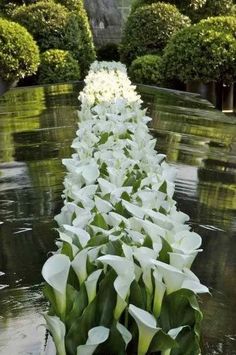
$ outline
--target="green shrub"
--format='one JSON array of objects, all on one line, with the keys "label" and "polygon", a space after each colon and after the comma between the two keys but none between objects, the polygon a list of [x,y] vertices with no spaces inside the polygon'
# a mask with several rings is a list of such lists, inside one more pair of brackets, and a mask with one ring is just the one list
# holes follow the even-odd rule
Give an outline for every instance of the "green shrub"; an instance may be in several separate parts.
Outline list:
[{"label": "green shrub", "polygon": [[161,83],[161,79],[160,68],[161,57],[157,55],[145,55],[135,59],[132,63],[129,69],[129,75],[132,81],[137,82],[135,83],[150,84],[158,85]]},{"label": "green shrub", "polygon": [[157,3],[139,8],[129,16],[125,26],[122,38],[120,51],[121,55],[121,60],[127,63],[129,63],[138,56],[149,54],[159,54],[164,48],[171,36],[178,31],[191,24],[189,18],[181,14],[175,6],[157,1]]},{"label": "green shrub", "polygon": [[57,4],[52,1],[41,1],[28,6],[21,6],[13,12],[12,18],[27,28],[29,32],[33,35],[41,50],[43,52],[49,49],[59,49],[71,51],[73,55],[79,62],[83,76],[88,69],[90,64],[95,58],[95,54],[88,22],[85,11],[84,9],[75,11],[68,10],[64,5]]},{"label": "green shrub", "polygon": [[37,45],[31,36],[26,29],[19,25],[19,24],[2,19],[0,19],[0,76],[2,80],[9,81],[17,80],[19,79],[36,72],[39,64],[39,51]]},{"label": "green shrub", "polygon": [[102,46],[97,49],[97,59],[101,61],[119,61],[120,59],[119,51],[118,49],[118,45],[115,43],[108,43]]},{"label": "green shrub", "polygon": [[215,17],[211,17],[207,19],[201,20],[199,24],[201,24],[206,29],[212,29],[218,31],[228,32],[234,36],[236,39],[236,17],[234,16],[219,16]]},{"label": "green shrub", "polygon": [[[176,5],[180,12],[190,17],[193,22],[197,22],[204,18],[215,16],[231,14],[230,13],[233,6],[233,0],[167,0],[164,2]],[[132,12],[136,10],[139,7],[149,4],[155,3],[159,0],[135,0],[132,6]]]},{"label": "green shrub", "polygon": [[52,49],[45,52],[41,55],[41,63],[39,67],[38,78],[38,82],[41,84],[46,84],[62,82],[80,80],[80,68],[78,63],[72,56],[69,51],[60,50],[56,49]]},{"label": "green shrub", "polygon": [[197,24],[181,31],[174,36],[165,48],[162,60],[161,70],[166,80],[171,80],[177,78],[182,81],[186,82],[192,80],[200,80],[204,82],[214,81],[227,83],[232,82],[236,79],[236,39],[230,32],[221,32],[204,26],[204,24]]}]

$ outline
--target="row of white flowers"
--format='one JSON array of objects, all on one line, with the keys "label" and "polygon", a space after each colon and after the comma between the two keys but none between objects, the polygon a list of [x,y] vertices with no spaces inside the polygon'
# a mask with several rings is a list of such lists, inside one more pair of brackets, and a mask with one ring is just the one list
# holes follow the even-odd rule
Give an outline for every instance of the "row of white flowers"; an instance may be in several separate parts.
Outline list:
[{"label": "row of white flowers", "polygon": [[[201,237],[192,231],[186,222],[190,219],[187,215],[177,210],[173,196],[175,171],[165,163],[165,156],[155,151],[156,142],[149,133],[147,123],[151,120],[141,106],[142,102],[128,78],[125,66],[120,63],[94,62],[85,81],[85,88],[80,94],[81,108],[79,112],[79,127],[72,145],[75,151],[71,158],[62,160],[68,171],[64,181],[64,205],[60,214],[55,217],[59,227],[58,251],[48,259],[43,268],[42,274],[52,292],[50,300],[54,310],[45,316],[48,328],[52,335],[59,355],[70,354],[93,354],[101,343],[108,344],[111,336],[111,328],[115,326],[122,338],[124,352],[134,336],[129,326],[131,317],[135,321],[139,331],[137,351],[139,355],[148,353],[154,337],[161,332],[174,341],[189,324],[179,324],[173,329],[163,329],[159,319],[165,297],[183,289],[195,294],[209,291],[190,270],[192,264],[196,256],[201,250]],[[115,274],[112,284],[116,297],[113,313],[113,321],[93,319],[91,328],[87,328],[87,339],[83,344],[79,338],[77,344],[67,345],[76,323],[68,322],[68,286],[73,278],[72,271],[77,277],[78,284],[73,285],[78,297],[84,288],[87,294],[86,303],[81,313],[81,328],[89,305],[96,302],[101,283],[111,269]],[[135,282],[144,292],[144,305],[140,307],[130,301],[131,289]],[[156,348],[170,355],[171,347],[164,350]]]}]

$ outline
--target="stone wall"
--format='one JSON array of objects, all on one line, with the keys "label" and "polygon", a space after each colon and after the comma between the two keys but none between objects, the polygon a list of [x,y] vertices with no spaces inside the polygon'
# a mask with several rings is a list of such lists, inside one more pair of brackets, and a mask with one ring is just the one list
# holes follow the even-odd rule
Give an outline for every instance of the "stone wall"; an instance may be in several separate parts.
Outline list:
[{"label": "stone wall", "polygon": [[96,46],[101,46],[107,43],[119,43],[121,36],[122,31],[122,27],[127,16],[129,12],[131,0],[85,0],[85,6],[87,10],[89,16],[92,29]]}]

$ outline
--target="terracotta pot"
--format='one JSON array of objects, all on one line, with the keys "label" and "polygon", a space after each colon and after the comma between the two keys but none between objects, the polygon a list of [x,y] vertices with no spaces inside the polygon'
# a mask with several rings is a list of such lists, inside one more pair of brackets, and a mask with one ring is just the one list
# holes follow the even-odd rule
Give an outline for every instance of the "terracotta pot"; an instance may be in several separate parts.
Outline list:
[{"label": "terracotta pot", "polygon": [[7,82],[3,80],[0,77],[0,96],[1,96],[7,91],[11,88],[16,86],[18,82],[18,80],[10,81],[12,82]]}]

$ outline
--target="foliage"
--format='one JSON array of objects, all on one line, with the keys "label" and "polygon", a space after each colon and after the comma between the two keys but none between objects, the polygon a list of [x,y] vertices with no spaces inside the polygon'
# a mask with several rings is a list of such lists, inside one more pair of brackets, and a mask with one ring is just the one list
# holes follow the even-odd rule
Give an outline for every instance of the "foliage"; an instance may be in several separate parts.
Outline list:
[{"label": "foliage", "polygon": [[73,55],[79,62],[82,74],[86,73],[90,63],[94,60],[95,54],[90,31],[86,14],[84,9],[80,10],[72,11],[60,4],[56,4],[52,1],[41,1],[28,6],[21,6],[15,10],[12,15],[13,19],[26,27],[36,40],[42,52],[51,49],[59,49],[71,51]]},{"label": "foliage", "polygon": [[41,62],[39,68],[39,75],[38,82],[41,84],[45,84],[63,82],[76,80],[80,80],[80,70],[78,62],[73,58],[71,54],[67,51],[54,49],[44,52],[41,56]]},{"label": "foliage", "polygon": [[201,236],[191,231],[186,223],[188,216],[177,210],[176,203],[173,199],[174,187],[173,181],[174,175],[173,169],[167,165],[162,154],[157,154],[155,147],[156,142],[148,132],[147,123],[150,119],[142,108],[142,102],[127,76],[126,69],[121,63],[95,62],[85,80],[86,84],[79,97],[81,102],[79,130],[72,144],[75,151],[71,159],[64,159],[63,163],[68,171],[64,181],[64,205],[60,213],[55,218],[59,227],[58,251],[45,262],[42,273],[47,283],[45,289],[45,295],[50,302],[50,310],[45,316],[46,323],[55,343],[58,355],[106,354],[127,355],[135,354],[142,355],[159,352],[165,353],[198,355],[200,351],[199,346],[199,334],[202,317],[195,295],[209,291],[190,270],[191,265],[198,253],[201,245]]},{"label": "foliage", "polygon": [[231,34],[236,38],[236,17],[234,16],[219,16],[215,17],[211,17],[207,19],[201,20],[200,24],[205,27],[203,28],[205,29],[211,29],[217,31],[223,32],[227,32]]},{"label": "foliage", "polygon": [[161,83],[161,79],[160,68],[161,57],[157,55],[145,55],[140,57],[139,57],[134,60],[129,68],[129,73],[131,80],[137,83],[158,85]]},{"label": "foliage", "polygon": [[236,38],[228,31],[222,32],[218,31],[215,27],[211,28],[210,24],[211,20],[205,24],[205,22],[194,25],[187,29],[183,30],[174,36],[165,49],[162,62],[162,71],[166,80],[176,78],[186,82],[190,80],[200,80],[204,82],[214,81],[228,83],[233,82],[236,77],[236,64],[235,60],[236,52]]},{"label": "foliage", "polygon": [[[193,22],[197,22],[204,18],[214,16],[225,15],[229,15],[232,9],[233,5],[233,0],[166,0],[165,2],[175,5],[180,11],[182,13],[190,17]],[[132,13],[138,8],[145,5],[155,3],[159,0],[135,0],[132,6]]]},{"label": "foliage", "polygon": [[97,59],[103,61],[101,60],[110,61],[119,61],[120,57],[118,47],[119,46],[115,43],[108,43],[98,48],[97,49]]},{"label": "foliage", "polygon": [[190,24],[190,20],[185,16],[181,14],[175,6],[160,2],[139,8],[129,16],[125,26],[121,44],[121,60],[127,63],[129,63],[138,56],[149,54],[157,54],[161,52],[173,34],[182,29]]},{"label": "foliage", "polygon": [[8,81],[17,80],[31,74],[36,72],[39,64],[39,51],[37,45],[27,30],[18,24],[0,18],[0,75],[1,79]]}]

